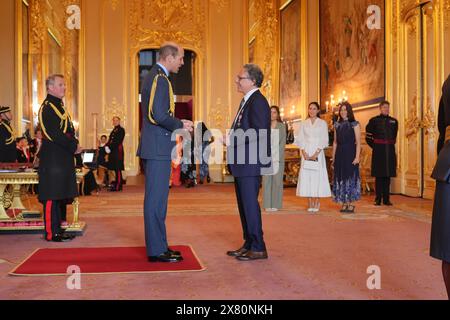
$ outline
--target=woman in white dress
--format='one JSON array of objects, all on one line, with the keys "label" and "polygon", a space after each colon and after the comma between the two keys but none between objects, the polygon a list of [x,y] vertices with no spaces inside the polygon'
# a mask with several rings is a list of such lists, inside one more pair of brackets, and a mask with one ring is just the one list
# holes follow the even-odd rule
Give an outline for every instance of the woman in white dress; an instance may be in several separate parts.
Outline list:
[{"label": "woman in white dress", "polygon": [[320,118],[320,106],[317,102],[313,102],[309,105],[308,118],[301,123],[295,143],[301,150],[302,162],[299,174],[299,181],[297,187],[297,196],[308,198],[309,202],[308,212],[318,212],[320,209],[320,198],[324,198],[331,197],[331,191],[328,176],[324,151],[329,145],[328,127],[326,122]]}]

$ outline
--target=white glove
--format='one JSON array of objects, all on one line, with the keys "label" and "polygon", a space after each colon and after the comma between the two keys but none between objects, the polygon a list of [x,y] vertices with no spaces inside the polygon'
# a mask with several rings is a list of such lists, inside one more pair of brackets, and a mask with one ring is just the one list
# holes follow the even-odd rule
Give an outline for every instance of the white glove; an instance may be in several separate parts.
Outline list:
[{"label": "white glove", "polygon": [[111,151],[109,147],[107,145],[105,148],[106,153],[109,154],[111,153]]}]

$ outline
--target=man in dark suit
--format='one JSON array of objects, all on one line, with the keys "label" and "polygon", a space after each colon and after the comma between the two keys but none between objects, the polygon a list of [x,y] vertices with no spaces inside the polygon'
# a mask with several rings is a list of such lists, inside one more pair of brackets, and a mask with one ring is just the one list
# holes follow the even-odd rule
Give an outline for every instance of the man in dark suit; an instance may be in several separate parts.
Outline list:
[{"label": "man in dark suit", "polygon": [[169,77],[170,72],[177,73],[184,62],[184,50],[178,45],[174,43],[166,43],[159,50],[159,61],[151,70],[144,81],[141,94],[142,98],[142,103],[141,107],[143,116],[141,137],[137,154],[143,161],[145,170],[146,180],[144,207],[145,233],[148,258],[150,262],[176,262],[183,261],[180,253],[170,249],[167,240],[165,220],[166,220],[172,152],[175,147],[175,142],[172,138],[172,132],[181,129],[192,131],[193,122],[185,120],[180,120],[174,117],[175,108],[174,95]]},{"label": "man in dark suit", "polygon": [[11,125],[12,115],[10,107],[0,106],[0,163],[12,163],[16,162],[16,143],[14,130]]},{"label": "man in dark suit", "polygon": [[124,169],[124,151],[123,142],[125,138],[125,130],[120,124],[121,119],[116,116],[112,119],[114,127],[110,135],[107,145],[110,149],[108,165],[110,170],[115,171],[115,181],[111,185],[109,191],[122,191],[123,180],[122,173]]},{"label": "man in dark suit", "polygon": [[376,194],[375,205],[380,207],[382,199],[384,205],[390,206],[394,205],[390,201],[390,190],[391,178],[397,176],[397,162],[395,146],[398,132],[398,121],[389,115],[390,109],[390,104],[388,101],[384,101],[379,104],[380,111],[380,115],[375,117],[370,120],[366,128],[366,143],[373,149],[372,162],[372,176],[376,178]]},{"label": "man in dark suit", "polygon": [[231,173],[235,179],[235,189],[243,231],[244,243],[240,249],[227,252],[227,255],[235,257],[241,261],[247,261],[261,259],[267,259],[268,255],[263,237],[261,211],[258,199],[262,176],[271,163],[270,135],[271,123],[270,107],[266,99],[259,90],[263,82],[264,76],[260,68],[252,63],[243,67],[236,79],[237,88],[244,96],[232,126],[232,130],[227,140],[227,162]]},{"label": "man in dark suit", "polygon": [[78,196],[74,158],[75,154],[80,154],[82,149],[79,145],[78,141],[75,136],[75,130],[69,114],[64,106],[63,99],[66,89],[63,75],[52,75],[46,81],[46,85],[48,94],[39,111],[39,122],[41,126],[43,135],[43,140],[40,153],[39,176],[39,200],[43,205],[44,212],[45,238],[47,241],[62,242],[70,241],[75,237],[65,233],[61,227],[61,220],[65,219],[66,205],[72,201],[72,199]]}]

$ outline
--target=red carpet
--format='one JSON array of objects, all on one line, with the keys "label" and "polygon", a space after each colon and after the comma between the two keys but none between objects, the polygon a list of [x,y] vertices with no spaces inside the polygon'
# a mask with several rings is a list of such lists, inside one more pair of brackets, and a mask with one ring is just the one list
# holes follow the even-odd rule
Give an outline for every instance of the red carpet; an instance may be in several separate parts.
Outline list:
[{"label": "red carpet", "polygon": [[196,256],[193,250],[190,246],[173,246],[172,249],[180,251],[184,259],[181,263],[148,263],[145,247],[96,248],[78,248],[56,249],[38,249],[27,259],[12,271],[11,270],[10,275],[23,276],[38,276],[67,275],[67,270],[69,266],[78,266],[81,270],[81,274],[101,274],[124,273],[149,273],[172,272],[187,272],[202,271],[206,270]]}]

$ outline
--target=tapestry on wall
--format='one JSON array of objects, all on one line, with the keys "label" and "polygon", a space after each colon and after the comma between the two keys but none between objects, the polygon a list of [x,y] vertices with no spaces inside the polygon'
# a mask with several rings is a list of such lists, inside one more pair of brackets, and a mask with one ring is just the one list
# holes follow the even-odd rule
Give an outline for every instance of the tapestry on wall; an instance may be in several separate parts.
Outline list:
[{"label": "tapestry on wall", "polygon": [[321,68],[321,102],[324,107],[326,101],[330,101],[331,94],[337,102],[339,98],[347,98],[354,107],[362,107],[377,104],[385,99],[385,0],[350,0],[346,1],[320,0],[320,58]]}]

